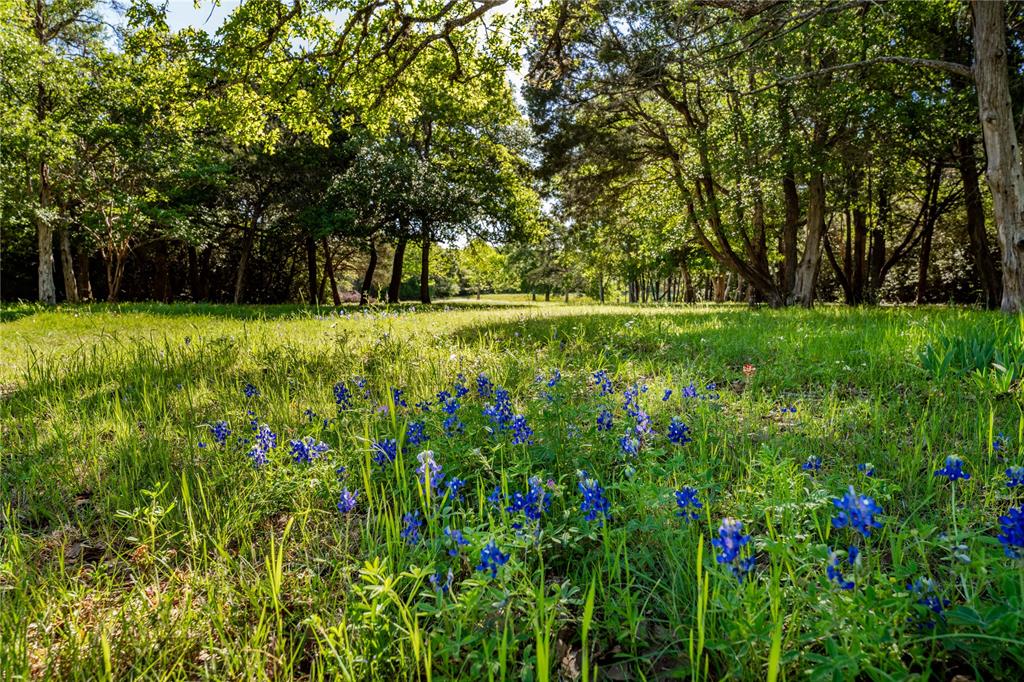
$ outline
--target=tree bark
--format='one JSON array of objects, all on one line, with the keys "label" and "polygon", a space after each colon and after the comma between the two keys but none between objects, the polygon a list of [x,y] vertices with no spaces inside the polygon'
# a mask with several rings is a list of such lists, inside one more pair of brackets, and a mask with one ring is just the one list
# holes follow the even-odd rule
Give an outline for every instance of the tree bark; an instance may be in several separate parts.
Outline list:
[{"label": "tree bark", "polygon": [[305,243],[307,266],[307,282],[308,300],[311,305],[319,305],[318,286],[318,273],[316,253],[316,243],[312,236],[305,237]]},{"label": "tree bark", "polygon": [[957,143],[957,154],[958,168],[964,190],[964,200],[966,212],[966,225],[972,256],[979,278],[982,291],[984,304],[987,309],[994,309],[1000,305],[1001,285],[998,272],[988,242],[984,208],[979,183],[979,177],[974,150],[974,139],[967,137],[960,137]]},{"label": "tree bark", "polygon": [[360,292],[360,305],[367,305],[369,301],[369,290],[372,285],[374,273],[376,268],[378,256],[374,242],[371,240],[369,244],[369,262],[364,277]]},{"label": "tree bark", "polygon": [[934,230],[935,221],[929,216],[924,225],[918,264],[918,277],[915,302],[920,305],[926,302],[928,291],[928,270],[930,266],[930,260]]},{"label": "tree bark", "polygon": [[331,286],[332,300],[335,307],[341,306],[341,299],[335,276],[332,258],[327,237],[323,237],[321,241],[325,257],[325,270]]},{"label": "tree bark", "polygon": [[39,168],[39,209],[35,218],[37,233],[37,242],[39,259],[38,264],[38,301],[52,305],[56,303],[56,295],[54,277],[54,268],[53,245],[54,238],[53,229],[46,214],[50,204],[49,168],[45,162],[41,162]]},{"label": "tree bark", "polygon": [[794,291],[794,302],[808,308],[813,306],[817,281],[821,260],[821,245],[825,224],[825,197],[824,176],[819,170],[811,175],[809,184],[808,199],[807,233],[804,250],[796,274],[796,281]]},{"label": "tree bark", "polygon": [[90,276],[90,267],[89,269],[90,254],[85,247],[80,247],[77,252],[78,266],[76,271],[79,300],[83,302],[91,301],[93,298]]},{"label": "tree bark", "polygon": [[431,242],[431,237],[429,231],[425,225],[421,245],[421,261],[420,284],[420,302],[424,304],[430,304],[431,302],[429,279],[429,266]]},{"label": "tree bark", "polygon": [[247,227],[243,237],[242,248],[237,273],[234,292],[233,301],[236,305],[241,303],[243,297],[248,264],[254,241],[255,229],[255,218],[253,224]]},{"label": "tree bark", "polygon": [[390,280],[388,289],[387,298],[389,304],[395,304],[399,303],[401,282],[404,263],[404,257],[407,244],[407,238],[401,237],[398,241],[395,248]]},{"label": "tree bark", "polygon": [[1005,36],[1006,32],[1005,8],[1002,0],[972,0],[975,57],[974,72],[979,103],[979,114],[983,132],[987,157],[986,179],[992,195],[994,214],[1002,255],[1003,290],[1001,308],[1006,313],[1020,312],[1024,306],[1024,178],[1011,104]]},{"label": "tree bark", "polygon": [[68,231],[66,226],[58,229],[64,286],[66,301],[72,303],[79,303],[80,299],[75,275],[74,260]]}]

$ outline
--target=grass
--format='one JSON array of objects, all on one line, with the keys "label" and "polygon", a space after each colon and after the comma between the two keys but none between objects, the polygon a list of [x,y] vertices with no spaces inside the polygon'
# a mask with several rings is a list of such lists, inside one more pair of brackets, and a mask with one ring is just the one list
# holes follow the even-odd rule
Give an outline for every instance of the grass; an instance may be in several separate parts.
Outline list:
[{"label": "grass", "polygon": [[[1023,665],[1024,567],[1003,553],[996,519],[1020,499],[1002,472],[1021,458],[1022,413],[1015,375],[943,360],[960,339],[996,337],[1017,344],[1016,321],[986,313],[942,308],[790,310],[536,305],[524,300],[338,315],[296,307],[164,306],[8,307],[0,317],[0,587],[0,676],[4,679],[527,679],[903,679],[909,676],[1014,679]],[[475,382],[479,372],[510,391],[512,407],[533,429],[532,444],[514,444],[508,431],[493,433]],[[833,501],[851,485],[883,507],[882,524],[868,537],[832,527]],[[722,518],[741,519],[756,568],[742,583],[715,558]],[[623,455],[619,439],[636,421],[623,411],[623,390],[647,385],[637,401],[654,426],[635,456]],[[447,476],[466,480],[460,501],[427,488],[416,475],[418,453],[429,446]],[[465,431],[446,438],[435,394],[452,388],[461,372],[469,389],[456,413]],[[610,520],[585,520],[578,471],[599,482],[610,504]],[[533,476],[550,502],[537,523],[507,509]],[[857,566],[841,565],[856,587],[842,591],[825,575],[830,550],[851,547],[861,551]],[[247,455],[253,417],[278,434],[267,464],[256,469]],[[288,442],[308,435],[331,448],[311,465],[293,462]],[[676,516],[675,489],[694,486],[703,505],[695,522]],[[962,457],[971,480],[951,483],[932,474],[951,453]],[[496,573],[475,569],[489,541],[510,558]],[[371,443],[390,438],[400,441],[394,463],[375,465]],[[430,441],[416,447],[402,442],[409,421],[423,420]],[[672,416],[688,424],[691,443],[671,444],[665,434]],[[403,540],[404,516],[416,510],[423,522],[416,545]],[[209,425],[223,419],[234,432],[223,447],[213,443]],[[338,413],[332,388],[341,380],[352,394],[352,407]],[[602,396],[591,378],[594,370],[607,369],[616,393]],[[356,509],[344,515],[336,507],[342,487],[358,492]],[[613,412],[613,430],[597,431],[595,420],[603,408]],[[455,546],[444,529],[462,530],[469,545]],[[935,591],[913,592],[907,585],[925,577]],[[813,455],[823,460],[817,473],[800,468]],[[394,405],[392,389],[401,387],[408,406]],[[918,602],[923,596],[942,606],[940,615]],[[436,402],[426,415],[414,406],[422,399]],[[876,467],[871,479],[856,469],[868,461]],[[682,397],[691,382],[701,397]],[[497,485],[502,505],[487,501]]]}]

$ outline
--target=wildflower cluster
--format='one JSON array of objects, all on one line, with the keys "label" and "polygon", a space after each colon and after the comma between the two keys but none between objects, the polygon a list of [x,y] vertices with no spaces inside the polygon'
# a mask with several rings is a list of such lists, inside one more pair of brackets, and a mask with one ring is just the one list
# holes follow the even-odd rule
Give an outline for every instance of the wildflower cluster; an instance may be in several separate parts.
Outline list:
[{"label": "wildflower cluster", "polygon": [[853,546],[849,546],[845,559],[841,557],[839,552],[835,550],[830,550],[829,556],[829,560],[826,571],[829,580],[836,583],[838,587],[844,590],[852,590],[855,586],[855,581],[844,578],[843,569],[843,563],[851,568],[855,567],[859,562],[860,554],[858,549]]},{"label": "wildflower cluster", "polygon": [[311,436],[307,436],[300,440],[290,440],[291,454],[296,463],[311,463],[330,450],[327,444],[317,440]]},{"label": "wildflower cluster", "polygon": [[839,511],[836,517],[831,518],[833,527],[838,528],[850,527],[865,537],[871,536],[871,529],[881,527],[881,522],[874,517],[882,513],[882,509],[877,505],[873,499],[867,496],[856,494],[852,484],[842,498],[833,498],[833,504]]},{"label": "wildflower cluster", "polygon": [[610,520],[610,503],[605,494],[604,488],[599,484],[597,480],[590,477],[586,471],[580,471],[579,476],[578,489],[583,497],[579,509],[585,513],[584,519],[589,522],[597,520],[599,526],[603,526],[605,520]]},{"label": "wildflower cluster", "polygon": [[690,429],[679,417],[673,417],[669,425],[667,435],[669,441],[678,445],[684,445],[693,441],[689,435]]},{"label": "wildflower cluster", "polygon": [[750,542],[750,534],[743,534],[743,525],[741,521],[731,518],[724,518],[718,531],[718,538],[712,539],[712,544],[721,550],[716,559],[719,564],[725,564],[732,574],[741,582],[753,570],[756,560],[754,555],[742,556],[743,548]]},{"label": "wildflower cluster", "polygon": [[[531,477],[528,482],[528,486],[525,492],[514,492],[506,509],[508,513],[514,515],[522,513],[527,524],[537,524],[544,513],[550,509],[551,495],[545,489],[544,485],[538,477]],[[521,530],[525,524],[516,520],[513,524],[514,529]],[[535,532],[540,532],[538,526]]]},{"label": "wildflower cluster", "polygon": [[277,447],[277,434],[273,432],[267,424],[262,424],[256,427],[252,446],[248,452],[247,455],[251,460],[254,467],[258,468],[266,464],[269,460],[269,452]]},{"label": "wildflower cluster", "polygon": [[379,441],[374,441],[371,445],[372,460],[376,464],[382,467],[395,461],[397,457],[397,449],[398,447],[396,439],[384,439]]},{"label": "wildflower cluster", "polygon": [[1010,558],[1015,559],[1024,558],[1024,507],[1011,507],[1005,515],[999,517],[1000,534],[996,537],[1003,546],[1005,555]]},{"label": "wildflower cluster", "polygon": [[480,563],[476,566],[476,570],[485,572],[490,571],[492,579],[497,577],[498,569],[507,563],[510,557],[508,554],[503,554],[492,539],[481,550],[480,559]]},{"label": "wildflower cluster", "polygon": [[963,471],[963,460],[959,457],[955,455],[946,457],[944,466],[934,472],[934,476],[939,476],[947,478],[950,482],[954,482],[960,479],[965,480],[969,480],[971,475]]},{"label": "wildflower cluster", "polygon": [[698,497],[698,492],[694,487],[685,486],[674,493],[678,510],[675,514],[687,521],[697,521],[699,518],[699,511],[703,506]]}]

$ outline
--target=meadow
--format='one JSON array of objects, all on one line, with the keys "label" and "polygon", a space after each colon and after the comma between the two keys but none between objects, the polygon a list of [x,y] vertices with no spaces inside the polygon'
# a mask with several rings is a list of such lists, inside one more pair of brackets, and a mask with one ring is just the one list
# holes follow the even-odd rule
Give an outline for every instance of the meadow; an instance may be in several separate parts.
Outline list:
[{"label": "meadow", "polygon": [[1019,679],[1024,663],[1024,541],[1021,370],[1024,366],[1019,318],[945,307],[773,310],[742,307],[571,305],[486,300],[476,303],[360,309],[159,305],[8,307],[0,314],[0,676],[5,679],[531,680],[730,679]]}]

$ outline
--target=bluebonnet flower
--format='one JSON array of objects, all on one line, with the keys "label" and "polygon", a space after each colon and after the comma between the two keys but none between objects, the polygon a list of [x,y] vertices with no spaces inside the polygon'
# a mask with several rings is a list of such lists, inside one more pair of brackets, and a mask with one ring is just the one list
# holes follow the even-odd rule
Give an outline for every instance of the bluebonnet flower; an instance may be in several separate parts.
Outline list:
[{"label": "bluebonnet flower", "polygon": [[[448,390],[441,390],[436,395],[439,404],[446,413],[451,413],[458,408],[458,404],[457,400],[453,400],[452,395]],[[445,409],[449,402],[454,403],[455,407],[450,409],[452,410]]]},{"label": "bluebonnet flower", "polygon": [[267,463],[269,452],[277,446],[277,434],[272,431],[269,426],[265,424],[258,425],[254,438],[254,442],[247,455],[252,461],[253,466],[259,468]]},{"label": "bluebonnet flower", "polygon": [[699,511],[703,506],[698,497],[698,492],[694,487],[685,486],[674,493],[678,509],[676,515],[688,521],[695,521],[699,519]]},{"label": "bluebonnet flower", "polygon": [[384,439],[379,441],[375,441],[371,444],[372,460],[378,465],[382,467],[389,463],[394,462],[397,456],[397,443],[396,439]]},{"label": "bluebonnet flower", "polygon": [[424,421],[412,421],[407,424],[406,431],[406,441],[409,445],[414,446],[428,441],[430,437],[426,434]]},{"label": "bluebonnet flower", "polygon": [[480,373],[476,379],[477,391],[479,397],[484,398],[492,396],[493,384],[489,378],[484,373]]},{"label": "bluebonnet flower", "polygon": [[467,546],[470,544],[468,540],[466,540],[462,531],[457,529],[453,530],[450,528],[446,527],[443,534],[451,541],[453,546],[448,550],[448,554],[453,557],[459,555],[459,546]]},{"label": "bluebonnet flower", "polygon": [[396,408],[401,407],[407,407],[407,401],[403,396],[404,390],[399,388],[392,388],[392,399],[394,404]]},{"label": "bluebonnet flower", "polygon": [[465,425],[456,415],[451,415],[444,420],[443,425],[446,436],[450,437],[454,435],[463,433],[465,429]]},{"label": "bluebonnet flower", "polygon": [[788,413],[796,414],[797,410],[796,406],[790,405],[780,405],[782,406],[777,406],[776,411],[784,415]]},{"label": "bluebonnet flower", "polygon": [[[720,394],[717,391],[717,384],[714,382],[707,383],[705,389],[710,392],[701,399],[713,400],[717,400],[720,398]],[[795,408],[793,410],[795,413]]]},{"label": "bluebonnet flower", "polygon": [[419,543],[420,539],[420,529],[423,523],[419,510],[404,514],[403,521],[404,526],[402,530],[399,535],[409,544],[415,545]]},{"label": "bluebonnet flower", "polygon": [[1020,466],[1013,466],[1004,470],[1008,480],[1007,485],[1008,488],[1013,488],[1024,485],[1024,467]]},{"label": "bluebonnet flower", "polygon": [[580,430],[578,426],[573,423],[567,424],[566,434],[569,439],[573,439],[577,438],[580,434]]},{"label": "bluebonnet flower", "polygon": [[819,455],[810,455],[805,462],[801,465],[801,469],[807,471],[815,472],[821,470],[822,461]]},{"label": "bluebonnet flower", "polygon": [[490,570],[492,579],[497,577],[498,569],[507,563],[510,557],[500,551],[495,542],[492,540],[481,549],[481,556],[480,563],[476,566],[476,570],[485,572]]},{"label": "bluebonnet flower", "polygon": [[876,471],[875,466],[871,463],[859,463],[857,466],[857,470],[869,478],[874,477]]},{"label": "bluebonnet flower", "polygon": [[312,423],[317,417],[316,412],[310,408],[308,408],[303,411],[303,416],[306,417],[308,423]]},{"label": "bluebonnet flower", "polygon": [[429,577],[429,580],[434,590],[441,594],[450,592],[451,586],[454,578],[452,570],[449,568],[446,579],[442,579],[441,573],[436,572]]},{"label": "bluebonnet flower", "polygon": [[597,427],[598,431],[611,431],[613,424],[613,416],[610,410],[605,409],[597,416]]},{"label": "bluebonnet flower", "polygon": [[335,469],[335,473],[339,480],[343,480],[347,475],[347,469],[344,465],[340,465]]},{"label": "bluebonnet flower", "polygon": [[688,426],[678,417],[673,417],[669,425],[667,435],[670,442],[680,445],[684,445],[692,441],[692,438],[688,435],[690,430]]},{"label": "bluebonnet flower", "polygon": [[462,495],[461,491],[465,487],[466,483],[464,480],[456,477],[452,477],[447,480],[445,484],[447,495],[450,500],[462,500]]},{"label": "bluebonnet flower", "polygon": [[1004,547],[1004,552],[1007,557],[1015,559],[1024,558],[1024,507],[1011,507],[1006,515],[998,517],[1001,533],[997,536],[999,541]]},{"label": "bluebonnet flower", "polygon": [[420,465],[416,470],[421,485],[427,486],[429,481],[429,487],[436,495],[444,478],[443,467],[435,460],[433,451],[427,450],[416,455]]},{"label": "bluebonnet flower", "polygon": [[503,505],[503,499],[504,499],[500,485],[495,485],[494,489],[488,497],[487,500],[493,507],[500,509]]},{"label": "bluebonnet flower", "polygon": [[623,394],[623,408],[626,413],[634,417],[639,410],[639,402],[638,402],[640,390],[638,385],[635,384],[631,387],[626,389]]},{"label": "bluebonnet flower", "polygon": [[663,394],[662,401],[664,402],[669,400],[673,392],[672,389],[665,389]]},{"label": "bluebonnet flower", "polygon": [[717,562],[721,564],[727,564],[730,571],[741,582],[754,567],[755,559],[753,555],[743,558],[740,553],[750,540],[750,535],[742,533],[743,525],[741,521],[730,518],[724,518],[718,531],[719,537],[712,540],[712,545],[722,550],[716,557]]},{"label": "bluebonnet flower", "polygon": [[1003,452],[1007,451],[1009,443],[1009,439],[1003,432],[999,432],[992,442],[992,450],[995,452]]},{"label": "bluebonnet flower", "polygon": [[514,417],[512,409],[511,400],[508,391],[503,388],[499,387],[494,391],[494,402],[484,407],[483,412],[499,430],[504,430],[508,429]]},{"label": "bluebonnet flower", "polygon": [[970,474],[963,472],[963,460],[959,457],[955,455],[950,455],[945,460],[944,467],[935,471],[933,476],[942,476],[947,478],[950,482],[954,482],[959,479],[970,480]]},{"label": "bluebonnet flower", "polygon": [[293,458],[296,463],[309,463],[318,458],[329,450],[329,446],[327,444],[317,440],[311,436],[307,436],[300,440],[290,440],[291,452]]},{"label": "bluebonnet flower", "polygon": [[[844,561],[836,550],[830,550],[829,556],[829,560],[826,571],[829,580],[835,582],[842,590],[850,590],[854,588],[855,584],[854,580],[847,580],[843,574],[843,565]],[[844,562],[851,568],[857,564],[859,557],[859,551],[855,546],[850,546],[847,552],[847,556]]]},{"label": "bluebonnet flower", "polygon": [[579,471],[578,489],[583,496],[579,509],[585,513],[585,518],[588,522],[597,520],[599,526],[603,526],[605,520],[611,520],[610,503],[605,494],[604,488],[600,485],[596,479],[590,478],[586,471]]},{"label": "bluebonnet flower", "polygon": [[513,419],[510,427],[513,432],[512,445],[522,444],[533,444],[532,437],[533,431],[528,425],[525,416],[521,415],[516,415]]},{"label": "bluebonnet flower", "polygon": [[[915,603],[925,607],[939,618],[944,620],[943,610],[950,605],[950,601],[940,596],[933,580],[923,577],[917,579],[912,583],[907,584],[908,591],[913,595],[918,597]],[[931,629],[935,627],[936,621],[932,619],[918,621],[912,618],[911,621],[916,623],[924,629]]]},{"label": "bluebonnet flower", "polygon": [[610,378],[605,370],[601,369],[593,372],[593,378],[595,385],[600,388],[600,395],[603,396],[608,395],[614,392],[613,386]]},{"label": "bluebonnet flower", "polygon": [[339,411],[351,408],[351,394],[344,382],[338,381],[333,388],[333,393],[336,405]]},{"label": "bluebonnet flower", "polygon": [[688,386],[683,388],[681,393],[682,397],[687,398],[693,399],[698,397],[698,391],[694,383],[692,381]]},{"label": "bluebonnet flower", "polygon": [[259,389],[251,383],[246,383],[243,390],[245,397],[250,399],[261,395]]},{"label": "bluebonnet flower", "polygon": [[639,449],[640,441],[627,432],[619,440],[620,448],[624,456],[628,457],[637,456]]},{"label": "bluebonnet flower", "polygon": [[337,507],[342,514],[346,514],[354,510],[357,505],[358,491],[351,491],[346,487],[341,490]]},{"label": "bluebonnet flower", "polygon": [[209,425],[209,430],[214,441],[216,443],[221,446],[225,446],[227,439],[232,432],[226,421],[221,420]]},{"label": "bluebonnet flower", "polygon": [[429,413],[432,405],[432,401],[425,400],[416,403],[415,407],[420,410],[424,413]]},{"label": "bluebonnet flower", "polygon": [[832,519],[832,524],[836,529],[850,527],[865,537],[871,536],[871,528],[881,527],[881,522],[875,519],[875,514],[881,514],[882,510],[873,499],[867,496],[857,494],[851,484],[847,493],[841,498],[833,498],[833,504],[839,511],[838,515]]},{"label": "bluebonnet flower", "polygon": [[469,388],[465,386],[466,377],[461,372],[457,376],[457,380],[454,386],[455,394],[455,398],[460,399],[469,393]]},{"label": "bluebonnet flower", "polygon": [[[505,510],[511,514],[522,512],[528,522],[538,522],[545,511],[550,510],[551,495],[547,493],[542,482],[536,477],[530,477],[526,493],[515,491],[511,498],[510,503]],[[524,525],[515,521],[512,527],[519,531]]]},{"label": "bluebonnet flower", "polygon": [[367,399],[371,397],[371,392],[364,377],[358,377],[354,380],[357,387],[362,391],[363,397]]},{"label": "bluebonnet flower", "polygon": [[546,385],[550,388],[554,388],[561,380],[561,375],[560,370],[554,368]]},{"label": "bluebonnet flower", "polygon": [[259,427],[259,419],[255,413],[255,412],[251,410],[247,410],[247,415],[251,418],[249,423],[251,431],[257,431]]}]

